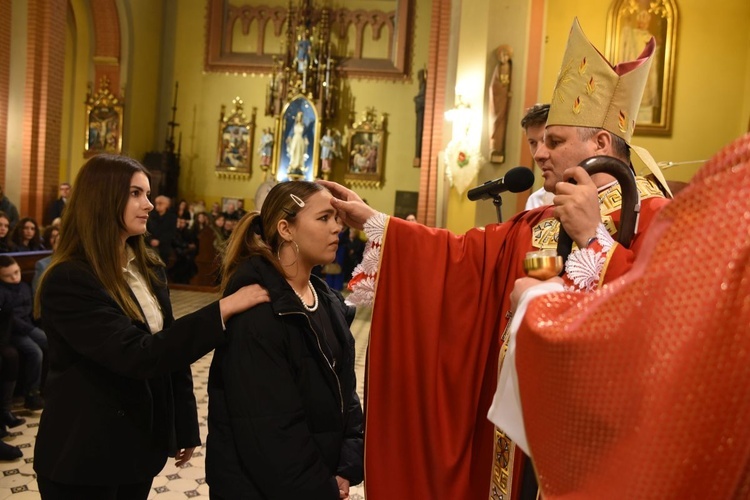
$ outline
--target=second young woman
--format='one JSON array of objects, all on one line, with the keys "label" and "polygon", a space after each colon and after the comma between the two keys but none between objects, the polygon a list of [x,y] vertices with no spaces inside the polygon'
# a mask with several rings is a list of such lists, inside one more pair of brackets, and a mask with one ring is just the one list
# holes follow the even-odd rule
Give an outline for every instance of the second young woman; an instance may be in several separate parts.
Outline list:
[{"label": "second young woman", "polygon": [[228,344],[215,351],[209,379],[209,434],[207,440],[206,472],[212,500],[240,500],[280,498],[304,498],[308,500],[334,500],[348,497],[350,485],[358,484],[363,478],[362,409],[357,395],[354,368],[354,341],[348,326],[354,313],[344,305],[342,298],[311,273],[312,267],[334,261],[342,226],[330,204],[331,194],[318,184],[296,181],[278,184],[269,192],[260,214],[250,214],[242,219],[229,240],[222,269],[224,294],[249,284],[259,284],[268,290],[271,301],[237,315],[227,324]]}]

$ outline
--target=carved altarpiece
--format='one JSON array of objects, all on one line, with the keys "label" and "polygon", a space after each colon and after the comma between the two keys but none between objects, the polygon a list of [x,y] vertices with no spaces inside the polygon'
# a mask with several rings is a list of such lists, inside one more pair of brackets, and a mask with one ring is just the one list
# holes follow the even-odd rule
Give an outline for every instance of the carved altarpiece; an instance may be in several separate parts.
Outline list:
[{"label": "carved altarpiece", "polygon": [[[361,2],[365,6],[372,6],[378,8],[365,8],[331,7],[331,0],[326,0],[320,8],[308,8],[308,20],[311,26],[318,25],[324,12],[329,18],[331,46],[331,56],[338,60],[338,69],[344,77],[360,77],[399,80],[410,79],[411,42],[413,35],[413,0],[381,0],[377,2]],[[267,0],[262,5],[260,1],[246,0],[244,4],[236,5],[243,0],[208,0],[205,70],[212,72],[254,73],[267,74],[273,69],[274,56],[283,56],[284,29],[289,23],[289,15],[304,9],[305,0],[296,8],[290,0],[286,6],[282,0]],[[340,5],[351,5],[347,2],[340,1]]]},{"label": "carved altarpiece", "polygon": [[[341,133],[334,123],[337,112],[343,115],[353,114],[347,94],[346,78],[359,77],[407,81],[410,77],[410,40],[412,36],[411,15],[413,0],[380,0],[376,2],[361,2],[362,8],[331,7],[331,0],[288,0],[286,7],[278,0],[265,0],[269,3],[261,6],[250,0],[241,5],[230,4],[228,0],[208,0],[207,37],[205,67],[207,71],[270,74],[270,80],[266,90],[265,115],[274,117],[275,138],[271,171],[275,180],[298,179],[312,180],[320,175],[327,178],[335,161],[330,155],[322,167],[321,150],[328,151],[330,146],[321,147],[322,133],[340,138]],[[382,155],[380,166],[367,174],[346,170],[347,183],[353,180],[379,185],[382,178]],[[380,139],[384,134],[376,132],[374,139]],[[333,146],[338,151],[340,141]]]}]

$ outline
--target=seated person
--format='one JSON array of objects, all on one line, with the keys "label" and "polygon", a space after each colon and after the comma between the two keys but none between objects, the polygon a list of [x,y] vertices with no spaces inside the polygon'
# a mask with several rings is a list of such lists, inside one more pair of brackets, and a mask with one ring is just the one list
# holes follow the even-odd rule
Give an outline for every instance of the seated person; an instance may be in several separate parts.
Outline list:
[{"label": "seated person", "polygon": [[16,251],[16,245],[12,242],[10,228],[10,219],[8,215],[0,210],[0,253],[8,253]]},{"label": "seated person", "polygon": [[12,234],[12,240],[16,247],[16,251],[22,252],[25,251],[35,251],[44,250],[45,248],[41,241],[38,225],[34,219],[30,217],[23,217],[15,227]]},{"label": "seated person", "polygon": [[43,401],[40,395],[40,389],[42,374],[42,362],[48,345],[46,333],[34,325],[32,316],[33,304],[30,286],[21,280],[21,270],[15,259],[7,255],[0,255],[0,310],[12,310],[12,316],[10,342],[24,358],[25,372],[24,388],[25,400],[24,406],[31,410],[39,410],[43,408]]},{"label": "seated person", "polygon": [[[35,273],[31,283],[32,293],[32,297],[35,297],[37,288],[42,275],[50,265],[52,259],[52,255],[48,256],[38,260],[35,265]],[[43,239],[47,247],[53,251],[57,249],[57,243],[59,239],[59,227],[50,225],[43,231]]]},{"label": "seated person", "polygon": [[[0,311],[0,439],[9,435],[8,428],[16,427],[25,423],[25,419],[19,417],[12,413],[12,401],[19,368],[18,351],[9,343],[12,317],[11,311]],[[22,457],[22,451],[17,447],[0,441],[0,460],[12,460]]]},{"label": "seated person", "polygon": [[215,250],[219,253],[223,252],[228,236],[228,235],[225,229],[225,219],[224,215],[220,215],[215,218],[213,225],[211,226],[215,233],[215,238],[213,243]]},{"label": "seated person", "polygon": [[41,242],[45,249],[52,250],[59,236],[60,229],[59,226],[49,225],[42,232]]}]

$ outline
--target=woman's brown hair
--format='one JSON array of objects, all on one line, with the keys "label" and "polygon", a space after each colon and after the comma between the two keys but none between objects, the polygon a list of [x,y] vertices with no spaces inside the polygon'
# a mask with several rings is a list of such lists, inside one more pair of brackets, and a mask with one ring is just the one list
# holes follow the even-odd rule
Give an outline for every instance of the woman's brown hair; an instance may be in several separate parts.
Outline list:
[{"label": "woman's brown hair", "polygon": [[269,192],[263,204],[260,212],[250,212],[243,217],[235,228],[226,245],[221,267],[222,274],[221,291],[225,290],[229,281],[240,263],[256,255],[261,256],[274,265],[282,276],[287,276],[276,256],[282,240],[278,233],[278,223],[282,220],[288,221],[292,226],[295,222],[295,217],[302,208],[295,201],[294,197],[304,202],[315,193],[326,190],[320,184],[304,181],[290,181],[280,183],[273,187]]},{"label": "woman's brown hair", "polygon": [[28,217],[24,217],[18,221],[13,229],[11,241],[20,248],[24,244],[23,237],[23,230],[26,223],[30,222],[34,225],[35,231],[31,239],[26,246],[33,251],[42,249],[42,245],[39,227],[35,219]]},{"label": "woman's brown hair", "polygon": [[[130,193],[132,175],[141,172],[150,179],[150,173],[136,160],[123,156],[102,154],[90,158],[80,170],[74,184],[76,188],[72,193],[63,215],[57,251],[53,255],[50,266],[41,279],[35,302],[35,316],[40,314],[39,298],[44,286],[44,277],[55,267],[65,262],[78,260],[87,262],[97,278],[115,301],[132,320],[144,321],[139,306],[132,297],[122,271],[123,263],[122,233],[126,228],[123,216]],[[146,248],[142,235],[128,237],[126,243],[133,251],[137,266],[150,285],[162,282],[154,271],[154,266],[163,265],[157,256]]]}]

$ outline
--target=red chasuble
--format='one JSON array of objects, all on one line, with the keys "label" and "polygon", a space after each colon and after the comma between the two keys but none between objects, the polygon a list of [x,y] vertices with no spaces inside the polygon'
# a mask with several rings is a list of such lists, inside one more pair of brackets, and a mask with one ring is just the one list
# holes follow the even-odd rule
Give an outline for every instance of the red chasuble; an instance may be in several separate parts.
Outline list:
[{"label": "red chasuble", "polygon": [[[471,230],[463,236],[390,217],[384,234],[370,337],[365,392],[365,486],[368,500],[388,500],[414,498],[437,500],[475,500],[489,497],[494,427],[486,416],[495,391],[501,334],[506,324],[510,293],[517,278],[524,276],[522,263],[526,253],[537,249],[534,245],[556,245],[548,233],[552,217],[552,207],[542,207],[516,216],[508,222]],[[606,281],[625,272],[633,261],[633,251],[616,244],[607,256]],[[639,233],[643,231],[656,211],[667,202],[663,197],[643,199]],[[615,223],[619,221],[619,210],[609,214]],[[632,248],[637,250],[637,235]]]},{"label": "red chasuble", "polygon": [[531,301],[517,336],[516,361],[526,433],[545,499],[750,499],[750,134],[730,145],[701,169],[652,225],[633,269],[617,282],[594,294],[555,293]]}]

